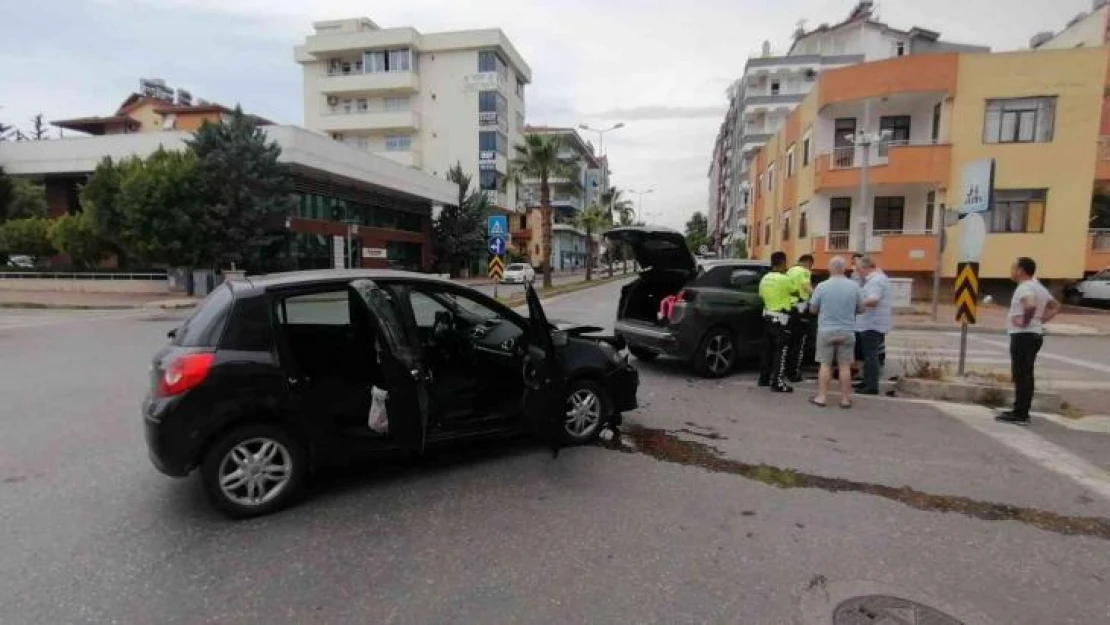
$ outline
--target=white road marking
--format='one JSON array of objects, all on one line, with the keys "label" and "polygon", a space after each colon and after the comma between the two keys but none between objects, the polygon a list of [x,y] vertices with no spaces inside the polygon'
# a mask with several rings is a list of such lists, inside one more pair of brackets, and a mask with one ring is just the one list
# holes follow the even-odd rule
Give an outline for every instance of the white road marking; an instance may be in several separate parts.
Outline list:
[{"label": "white road marking", "polygon": [[27,329],[83,322],[89,322],[119,319],[130,319],[155,314],[157,311],[143,310],[123,311],[111,314],[56,314],[41,316],[30,316],[32,315],[4,318],[0,316],[0,331]]},{"label": "white road marking", "polygon": [[[1100,363],[1088,360],[1070,357],[1052,353],[1051,352],[1041,351],[1038,356],[1039,359],[1047,359],[1079,367],[1101,372],[1110,373],[1110,365]],[[1009,344],[997,341],[976,338],[975,340],[982,343],[1002,348],[1009,349]]]},{"label": "white road marking", "polygon": [[1088,462],[1080,457],[1028,430],[1014,425],[1000,423],[993,420],[993,411],[982,407],[969,405],[935,402],[935,406],[944,413],[977,431],[1020,453],[1045,468],[1070,479],[1087,489],[1110,501],[1110,473]]}]

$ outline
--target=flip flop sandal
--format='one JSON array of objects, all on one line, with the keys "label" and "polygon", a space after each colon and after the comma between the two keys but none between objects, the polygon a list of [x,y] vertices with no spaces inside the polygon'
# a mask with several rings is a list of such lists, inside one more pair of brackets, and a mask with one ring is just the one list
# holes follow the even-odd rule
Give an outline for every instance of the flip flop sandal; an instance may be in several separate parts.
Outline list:
[{"label": "flip flop sandal", "polygon": [[812,398],[809,400],[812,405],[823,408],[827,407],[827,403],[823,402],[819,402],[816,398]]}]

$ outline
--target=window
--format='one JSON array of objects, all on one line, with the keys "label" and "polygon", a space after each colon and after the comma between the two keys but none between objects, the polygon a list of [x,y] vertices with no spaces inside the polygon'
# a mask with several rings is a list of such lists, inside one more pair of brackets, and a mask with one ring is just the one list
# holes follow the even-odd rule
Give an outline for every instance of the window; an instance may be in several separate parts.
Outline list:
[{"label": "window", "polygon": [[351,325],[349,298],[347,291],[343,290],[294,296],[286,298],[280,302],[278,312],[279,321],[283,324],[302,324],[340,326]]},{"label": "window", "polygon": [[479,112],[493,112],[503,114],[506,112],[508,107],[506,98],[502,94],[497,91],[482,91],[478,93],[479,99]]},{"label": "window", "polygon": [[988,144],[999,143],[1038,143],[1051,142],[1053,138],[1056,97],[1040,97],[1036,98],[987,100],[984,123],[983,142]]},{"label": "window", "polygon": [[522,133],[524,131],[525,121],[525,117],[523,113],[517,112],[515,118],[516,125],[515,130]]},{"label": "window", "polygon": [[495,151],[499,154],[503,155],[507,155],[507,150],[508,138],[504,133],[493,131],[481,131],[479,134],[479,151],[484,152]]},{"label": "window", "polygon": [[487,190],[497,191],[501,189],[503,175],[495,170],[490,169],[487,169],[479,171],[479,177],[480,189]]},{"label": "window", "polygon": [[750,293],[757,293],[759,284],[764,273],[758,269],[754,268],[740,268],[730,269],[722,267],[725,271],[730,271],[729,278],[729,286],[733,289]]},{"label": "window", "polygon": [[781,89],[781,85],[780,81],[772,80],[770,86],[770,91],[771,95],[778,95]]},{"label": "window", "polygon": [[766,191],[772,191],[774,187],[774,182],[775,164],[771,163],[768,167],[766,173]]},{"label": "window", "polygon": [[164,116],[162,120],[162,130],[171,130],[175,128],[176,124],[176,114],[170,113]]},{"label": "window", "polygon": [[939,142],[941,118],[942,112],[942,103],[938,103],[933,107],[931,139],[934,144]]},{"label": "window", "polygon": [[407,72],[411,70],[411,50],[406,49],[396,49],[388,51],[387,60],[387,66],[386,71],[391,72]]},{"label": "window", "polygon": [[384,98],[384,109],[387,111],[405,111],[409,110],[410,104],[409,96],[393,96]]},{"label": "window", "polygon": [[764,236],[764,244],[770,245],[771,241],[771,222],[769,218],[765,223]]},{"label": "window", "polygon": [[787,152],[787,177],[792,177],[795,172],[795,146],[791,145]]},{"label": "window", "polygon": [[800,239],[805,239],[808,235],[807,213],[806,204],[802,204],[799,208],[798,237]]},{"label": "window", "polygon": [[903,232],[904,218],[905,198],[900,196],[891,196],[887,197],[876,197],[874,201],[873,228],[874,232],[899,233]]},{"label": "window", "polygon": [[911,118],[907,115],[900,115],[898,116],[882,116],[880,119],[880,135],[884,137],[879,144],[878,149],[878,155],[881,157],[886,157],[888,153],[888,149],[890,145],[903,145],[907,144],[910,138],[910,130]]},{"label": "window", "polygon": [[990,231],[997,233],[1034,233],[1043,232],[1045,216],[1047,190],[995,190],[990,215]]},{"label": "window", "polygon": [[803,139],[803,148],[802,163],[803,167],[808,166],[810,159],[811,138],[808,136]]},{"label": "window", "polygon": [[894,46],[894,52],[896,57],[903,57],[906,53],[906,41],[897,41]]},{"label": "window", "polygon": [[363,53],[363,60],[358,68],[359,73],[407,72],[412,70],[413,64],[412,50],[408,48],[399,48],[397,49],[367,51]]},{"label": "window", "polygon": [[830,199],[829,232],[848,232],[851,228],[851,203],[852,201],[850,197],[836,197]]},{"label": "window", "polygon": [[178,329],[172,341],[174,345],[188,347],[216,347],[224,331],[233,304],[234,298],[229,287],[224,284],[213,291],[207,297]]},{"label": "window", "polygon": [[936,191],[929,191],[926,196],[925,215],[925,228],[926,232],[932,232],[934,228],[936,203]]},{"label": "window", "polygon": [[507,82],[508,74],[508,70],[506,65],[496,51],[488,50],[484,50],[478,52],[478,71],[482,73],[493,72],[498,73],[499,77]]},{"label": "window", "polygon": [[790,238],[790,218],[789,214],[786,214],[783,219],[782,230],[782,240],[787,242]]},{"label": "window", "polygon": [[386,71],[386,63],[387,55],[385,51],[366,51],[363,56],[363,65],[365,73],[381,73]]},{"label": "window", "polygon": [[358,98],[355,102],[355,108],[357,112],[369,112],[369,102],[367,98]]},{"label": "window", "polygon": [[516,79],[516,87],[515,92],[518,97],[522,99],[524,98],[525,83],[523,79],[518,76]]},{"label": "window", "polygon": [[385,138],[386,151],[409,151],[411,148],[411,135],[387,135]]},{"label": "window", "polygon": [[852,167],[854,165],[856,122],[856,118],[837,118],[834,123],[834,135],[833,166],[840,168]]}]

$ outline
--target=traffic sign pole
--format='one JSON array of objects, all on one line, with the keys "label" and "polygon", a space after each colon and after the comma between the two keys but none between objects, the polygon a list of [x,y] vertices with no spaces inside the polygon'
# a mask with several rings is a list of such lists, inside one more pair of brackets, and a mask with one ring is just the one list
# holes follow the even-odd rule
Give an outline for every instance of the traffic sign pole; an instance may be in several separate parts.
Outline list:
[{"label": "traffic sign pole", "polygon": [[969,325],[976,323],[977,305],[980,290],[979,285],[978,272],[979,264],[975,262],[960,262],[957,269],[955,292],[956,319],[961,325],[961,336],[958,366],[958,375],[963,376],[965,372],[967,341]]}]

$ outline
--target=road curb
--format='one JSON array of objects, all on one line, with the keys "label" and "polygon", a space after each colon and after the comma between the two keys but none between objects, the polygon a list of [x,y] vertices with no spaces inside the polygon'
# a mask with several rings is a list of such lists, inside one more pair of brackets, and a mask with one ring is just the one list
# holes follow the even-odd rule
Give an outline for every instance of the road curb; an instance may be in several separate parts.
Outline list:
[{"label": "road curb", "polygon": [[[914,331],[939,332],[959,332],[962,327],[957,325],[937,324],[899,324],[895,322],[892,331]],[[1052,336],[1088,337],[1098,338],[1110,336],[1110,332],[1097,330],[1083,325],[1084,331],[1078,331],[1054,329],[1049,324],[1045,329],[1045,335]],[[1008,330],[1004,328],[969,326],[969,334],[1008,335]]]},{"label": "road curb", "polygon": [[131,310],[139,308],[139,306],[123,305],[91,305],[69,304],[46,304],[38,302],[0,302],[0,309],[32,310]]}]

